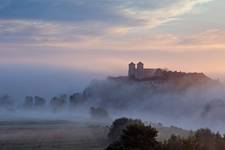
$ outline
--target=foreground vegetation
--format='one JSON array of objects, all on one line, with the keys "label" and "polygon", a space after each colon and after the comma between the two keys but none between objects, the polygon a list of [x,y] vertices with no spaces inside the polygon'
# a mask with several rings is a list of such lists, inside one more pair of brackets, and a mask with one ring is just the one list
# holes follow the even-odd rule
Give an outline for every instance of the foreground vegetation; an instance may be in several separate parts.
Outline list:
[{"label": "foreground vegetation", "polygon": [[[115,120],[110,127],[97,123],[84,122],[54,121],[0,121],[0,149],[3,150],[71,150],[141,150],[225,150],[225,136],[221,135],[218,133],[214,133],[208,129],[200,129],[196,132],[192,132],[173,127],[160,127],[154,124],[150,125],[144,123],[140,120],[137,120],[125,118],[121,118]],[[174,136],[170,133],[176,134]],[[162,134],[168,135],[166,137]]]},{"label": "foreground vegetation", "polygon": [[167,140],[161,142],[157,140],[158,131],[150,125],[146,125],[139,120],[135,120],[123,118],[122,119],[116,120],[113,124],[109,133],[109,140],[112,143],[105,150],[225,150],[225,135],[222,136],[218,133],[214,133],[208,129],[200,129],[187,138],[183,138],[178,136],[173,135]]}]

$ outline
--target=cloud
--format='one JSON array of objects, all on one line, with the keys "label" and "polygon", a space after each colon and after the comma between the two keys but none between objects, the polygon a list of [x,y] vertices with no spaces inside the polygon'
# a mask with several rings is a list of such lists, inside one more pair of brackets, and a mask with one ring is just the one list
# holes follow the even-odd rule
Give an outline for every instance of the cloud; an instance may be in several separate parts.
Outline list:
[{"label": "cloud", "polygon": [[86,0],[80,1],[82,0],[25,0],[21,1],[15,0],[2,0],[0,3],[2,6],[0,10],[0,18],[5,19],[20,19],[24,20],[25,19],[34,20],[57,21],[66,21],[70,22],[73,21],[77,22],[84,21],[95,21],[114,22],[121,22],[124,20],[128,20],[128,18],[125,19],[125,16],[119,14],[116,8],[118,2],[113,2],[115,1],[110,0],[106,2],[105,1],[93,0],[95,1]]},{"label": "cloud", "polygon": [[[164,3],[161,1],[159,2],[160,6],[158,9],[147,9],[148,8],[144,7],[146,9],[141,9],[136,7],[128,7],[123,10],[126,15],[137,19],[142,21],[148,28],[153,28],[158,26],[164,23],[166,23],[172,20],[177,19],[175,18],[186,13],[190,11],[194,7],[199,4],[203,4],[211,1],[213,0],[172,0],[174,1],[169,0],[165,0],[167,5],[163,7],[161,6]],[[157,5],[157,3],[156,1],[152,1],[156,3],[153,3]],[[143,4],[144,6],[144,3],[140,3]]]},{"label": "cloud", "polygon": [[0,20],[0,43],[7,43],[28,44],[37,44],[42,43],[61,42],[59,43],[68,42],[79,42],[80,40],[84,40],[86,37],[93,38],[101,35],[111,26],[106,24],[95,22],[89,24],[77,23],[54,22],[50,22],[35,20],[31,21],[25,20]]},{"label": "cloud", "polygon": [[109,0],[105,1],[99,0],[37,0],[25,0],[21,1],[15,0],[2,0],[0,3],[1,6],[0,11],[0,19],[11,19],[15,20],[20,19],[42,20],[49,21],[65,21],[72,22],[95,21],[108,23],[115,24],[122,24],[128,26],[136,26],[142,24],[147,24],[151,27],[156,26],[173,18],[179,15],[181,15],[191,10],[195,5],[205,3],[212,0],[163,0],[159,1],[155,0],[148,1],[150,0]]},{"label": "cloud", "polygon": [[133,37],[125,36],[127,30],[122,28],[112,28],[112,30],[106,32],[110,32],[110,36],[108,35],[101,35],[83,38],[78,42],[71,41],[46,43],[45,42],[46,46],[55,47],[81,49],[94,49],[104,50],[127,51],[135,51],[140,50],[148,51],[157,50],[161,50],[170,52],[175,51],[207,51],[212,50],[210,51],[219,50],[224,51],[225,45],[225,36],[224,38],[225,33],[225,29],[212,29],[202,32],[193,34],[183,35],[171,34],[167,34],[163,33],[155,35],[147,35],[140,37]]},{"label": "cloud", "polygon": [[110,0],[106,1],[98,0],[25,0],[21,1],[15,0],[2,0],[0,3],[0,43],[29,43],[29,44],[33,43],[37,44],[51,42],[48,44],[55,43],[59,43],[65,45],[65,43],[77,42],[90,40],[92,38],[91,42],[98,42],[103,39],[114,40],[116,39],[125,40],[131,36],[139,36],[135,33],[142,31],[145,33],[151,28],[156,27],[164,23],[174,19],[178,16],[188,12],[196,5],[208,2],[211,0],[160,0],[162,1],[154,0]]},{"label": "cloud", "polygon": [[186,37],[182,37],[184,38],[182,39],[178,42],[178,44],[185,45],[204,45],[211,46],[209,45],[214,46],[212,45],[217,46],[215,45],[220,46],[218,45],[223,46],[224,49],[225,47],[225,45],[222,43],[225,43],[225,29],[212,29],[208,30],[204,32],[197,34]]},{"label": "cloud", "polygon": [[43,21],[11,20],[0,20],[0,44],[11,45],[15,44],[39,46],[44,46],[54,48],[84,49],[93,49],[93,51],[97,49],[104,50],[117,50],[121,51],[140,50],[161,50],[172,51],[197,50],[195,51],[204,50],[223,50],[225,47],[224,43],[225,39],[224,35],[225,29],[210,29],[206,31],[199,33],[185,35],[171,34],[160,33],[156,34],[150,35],[145,34],[140,37],[136,37],[136,34],[130,36],[129,29],[123,26],[118,26],[95,22],[90,23],[86,24],[81,23],[49,22]]},{"label": "cloud", "polygon": [[[0,0],[0,46],[1,60],[0,64],[14,63],[29,64],[57,65],[72,66],[91,69],[97,68],[88,68],[89,64],[94,64],[95,59],[100,61],[96,64],[105,70],[111,63],[114,68],[121,67],[117,62],[125,64],[129,59],[142,59],[148,61],[147,56],[153,55],[151,51],[160,51],[154,58],[161,57],[171,52],[170,58],[175,60],[174,51],[186,51],[185,55],[194,56],[189,51],[211,50],[215,48],[217,50],[225,47],[224,43],[223,30],[206,31],[201,33],[196,33],[192,35],[181,35],[176,33],[158,32],[155,30],[160,30],[161,25],[183,17],[182,15],[189,13],[195,7],[199,5],[208,3],[211,0],[115,0],[27,0],[19,1],[17,0]],[[160,60],[155,61],[150,64],[160,64],[165,63]],[[91,61],[86,58],[94,58]],[[171,67],[174,64],[172,59]],[[122,52],[124,56],[120,58]],[[107,62],[102,64],[102,61]],[[198,56],[202,55],[198,53]]]}]

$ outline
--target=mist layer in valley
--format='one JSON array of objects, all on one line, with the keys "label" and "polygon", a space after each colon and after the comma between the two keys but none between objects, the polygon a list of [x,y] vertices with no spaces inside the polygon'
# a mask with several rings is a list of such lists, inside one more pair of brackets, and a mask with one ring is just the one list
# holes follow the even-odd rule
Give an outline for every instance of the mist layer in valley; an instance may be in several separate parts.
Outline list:
[{"label": "mist layer in valley", "polygon": [[153,83],[150,81],[133,81],[121,79],[108,79],[108,80],[92,82],[90,86],[85,90],[85,94],[87,94],[95,101],[97,106],[103,107],[110,111],[116,116],[124,115],[135,118],[140,118],[144,120],[163,123],[165,125],[173,125],[189,129],[205,128],[208,127],[215,130],[224,131],[223,125],[225,121],[224,117],[225,113],[225,100],[224,87],[220,84],[215,83],[215,84],[208,83],[202,84],[185,85],[185,82],[173,84],[174,83]]},{"label": "mist layer in valley", "polygon": [[[145,121],[157,123],[161,123],[167,126],[173,125],[187,129],[194,129],[207,127],[217,131],[225,132],[223,125],[225,122],[225,99],[224,86],[217,81],[213,81],[212,83],[194,81],[191,85],[189,79],[180,80],[175,82],[150,81],[141,81],[131,80],[125,77],[120,78],[108,78],[104,80],[93,80],[80,92],[73,92],[51,96],[46,97],[44,96],[28,94],[19,101],[9,95],[3,95],[0,97],[1,107],[1,120],[22,119],[31,119],[64,120],[89,121],[94,118],[94,120],[109,121],[115,118],[122,117],[140,118]],[[48,85],[42,87],[45,88],[49,88]]]},{"label": "mist layer in valley", "polygon": [[33,95],[34,96],[39,96],[47,98],[50,98],[56,95],[71,93],[74,91],[81,91],[88,85],[91,80],[95,79],[104,78],[105,76],[104,74],[89,72],[80,70],[76,70],[57,68],[39,65],[17,65],[11,64],[13,65],[0,65],[0,84],[1,82],[0,91],[0,95],[8,94],[12,98],[16,101],[23,101],[25,96]]}]

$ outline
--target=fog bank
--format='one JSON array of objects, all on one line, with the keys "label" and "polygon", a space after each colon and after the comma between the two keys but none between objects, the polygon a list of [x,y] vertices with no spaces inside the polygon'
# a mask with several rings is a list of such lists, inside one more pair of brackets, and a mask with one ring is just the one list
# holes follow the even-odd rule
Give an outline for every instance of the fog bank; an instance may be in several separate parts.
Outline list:
[{"label": "fog bank", "polygon": [[0,95],[7,94],[16,99],[17,101],[22,99],[26,96],[41,96],[47,98],[53,97],[53,96],[61,94],[72,93],[75,91],[81,91],[88,85],[91,80],[96,79],[104,78],[106,76],[103,74],[99,74],[86,71],[76,70],[77,69],[72,70],[59,68],[50,67],[46,66],[46,67],[36,65],[0,65]]}]

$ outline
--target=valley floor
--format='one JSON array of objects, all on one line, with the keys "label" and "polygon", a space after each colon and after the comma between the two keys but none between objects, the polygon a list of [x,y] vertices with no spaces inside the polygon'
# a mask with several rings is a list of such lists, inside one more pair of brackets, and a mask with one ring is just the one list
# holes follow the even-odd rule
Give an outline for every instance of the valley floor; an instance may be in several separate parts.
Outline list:
[{"label": "valley floor", "polygon": [[106,127],[102,126],[88,124],[83,124],[74,122],[60,121],[0,121],[0,149],[3,150],[62,150],[99,150],[104,149],[104,144],[106,140],[106,136],[108,131]]},{"label": "valley floor", "polygon": [[[81,122],[76,122],[57,120],[25,120],[21,121],[13,120],[8,121],[4,120],[5,121],[0,121],[0,149],[3,150],[65,150],[103,150],[107,145],[107,135],[110,128],[106,125],[87,122],[79,123]],[[153,126],[159,131],[159,135],[158,140],[162,141],[169,138],[173,134],[185,137],[189,136],[190,132],[179,128],[173,127],[166,127],[155,125]]]}]

